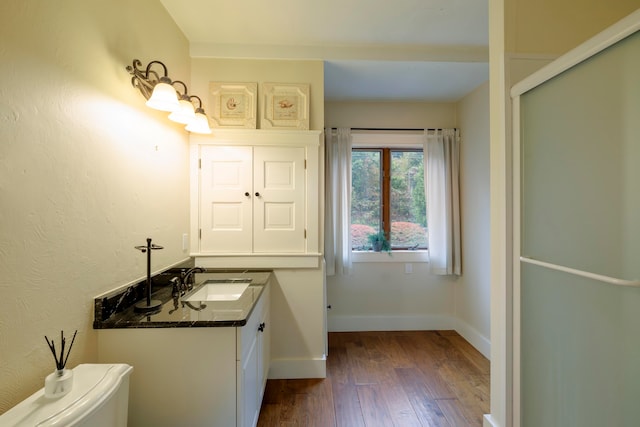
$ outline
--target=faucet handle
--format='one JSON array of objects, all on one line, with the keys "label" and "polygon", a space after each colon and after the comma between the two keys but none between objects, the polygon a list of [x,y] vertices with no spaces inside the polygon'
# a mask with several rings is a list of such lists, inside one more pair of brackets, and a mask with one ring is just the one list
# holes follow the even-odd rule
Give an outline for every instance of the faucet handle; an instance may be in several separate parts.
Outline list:
[{"label": "faucet handle", "polygon": [[206,269],[202,267],[193,267],[187,270],[182,270],[180,274],[180,278],[183,288],[190,290],[193,288],[194,282],[194,276],[195,272],[202,273],[206,272]]},{"label": "faucet handle", "polygon": [[180,281],[178,277],[174,277],[169,281],[172,285],[172,297],[176,297],[180,296]]}]

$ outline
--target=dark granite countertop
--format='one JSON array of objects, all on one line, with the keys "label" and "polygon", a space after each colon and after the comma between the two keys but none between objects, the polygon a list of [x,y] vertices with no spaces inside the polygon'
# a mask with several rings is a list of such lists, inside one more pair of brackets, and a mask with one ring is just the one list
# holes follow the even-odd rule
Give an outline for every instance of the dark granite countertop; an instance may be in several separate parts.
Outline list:
[{"label": "dark granite countertop", "polygon": [[[165,272],[153,278],[152,299],[159,300],[163,303],[158,311],[150,313],[134,312],[134,303],[140,300],[139,284],[122,289],[95,299],[95,308],[94,329],[135,328],[213,327],[237,327],[244,326],[270,278],[271,271],[208,270],[204,273],[196,273],[194,291],[180,297],[172,297],[172,287],[169,280],[175,276],[174,272]],[[251,279],[251,283],[237,301],[184,301],[185,297],[194,293],[205,281],[223,279]]]}]

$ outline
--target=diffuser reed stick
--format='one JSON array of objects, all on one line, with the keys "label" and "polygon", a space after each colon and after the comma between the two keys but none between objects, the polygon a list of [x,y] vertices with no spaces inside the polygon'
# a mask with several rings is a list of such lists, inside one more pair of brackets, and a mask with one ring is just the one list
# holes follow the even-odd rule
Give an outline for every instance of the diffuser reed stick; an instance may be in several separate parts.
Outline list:
[{"label": "diffuser reed stick", "polygon": [[66,339],[64,335],[63,331],[61,331],[61,347],[60,356],[58,357],[55,347],[55,343],[53,339],[49,340],[45,334],[45,339],[53,355],[56,365],[56,369],[59,371],[63,370],[65,367],[72,347],[77,333],[77,329],[74,333],[73,337],[67,351],[66,358],[65,355],[65,351]]}]

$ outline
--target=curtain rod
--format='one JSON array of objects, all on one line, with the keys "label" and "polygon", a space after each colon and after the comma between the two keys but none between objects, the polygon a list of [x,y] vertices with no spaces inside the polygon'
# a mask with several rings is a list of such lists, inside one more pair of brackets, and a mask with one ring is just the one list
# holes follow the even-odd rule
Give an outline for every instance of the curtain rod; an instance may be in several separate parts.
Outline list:
[{"label": "curtain rod", "polygon": [[[350,128],[350,130],[363,131],[425,131],[423,130],[433,131],[442,129],[444,128],[387,128],[365,128],[353,127],[355,128]],[[339,128],[333,127],[332,130],[336,130]],[[457,127],[452,129],[457,130]]]}]

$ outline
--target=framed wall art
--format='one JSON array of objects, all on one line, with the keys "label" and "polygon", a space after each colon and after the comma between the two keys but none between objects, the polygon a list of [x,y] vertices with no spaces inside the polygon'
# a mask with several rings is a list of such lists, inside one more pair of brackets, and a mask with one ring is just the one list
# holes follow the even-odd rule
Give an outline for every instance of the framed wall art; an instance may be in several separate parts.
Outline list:
[{"label": "framed wall art", "polygon": [[212,112],[210,117],[214,128],[243,128],[256,129],[257,93],[257,83],[210,82],[210,104]]},{"label": "framed wall art", "polygon": [[261,128],[266,129],[284,129],[309,130],[309,84],[262,83],[261,88]]}]

